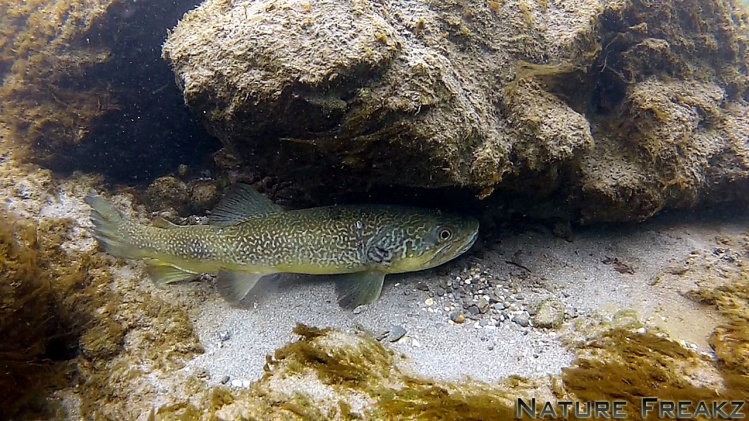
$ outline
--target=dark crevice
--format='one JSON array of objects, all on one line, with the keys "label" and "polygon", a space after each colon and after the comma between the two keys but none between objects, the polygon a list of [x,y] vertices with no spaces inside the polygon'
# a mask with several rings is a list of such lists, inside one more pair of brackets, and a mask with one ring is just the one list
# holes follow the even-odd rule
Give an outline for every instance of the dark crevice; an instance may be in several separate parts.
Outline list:
[{"label": "dark crevice", "polygon": [[166,39],[167,29],[173,27],[186,11],[199,3],[191,0],[178,5],[154,3],[116,3],[108,14],[109,19],[100,23],[90,36],[98,43],[112,46],[110,61],[88,69],[84,78],[76,78],[82,88],[108,86],[114,97],[113,109],[97,119],[76,148],[64,154],[50,166],[53,170],[67,172],[76,170],[101,173],[112,182],[145,183],[156,177],[175,171],[180,164],[195,166],[205,165],[207,157],[221,147],[220,142],[209,134],[184,104],[181,92],[176,85],[173,73],[161,56],[161,46]]}]

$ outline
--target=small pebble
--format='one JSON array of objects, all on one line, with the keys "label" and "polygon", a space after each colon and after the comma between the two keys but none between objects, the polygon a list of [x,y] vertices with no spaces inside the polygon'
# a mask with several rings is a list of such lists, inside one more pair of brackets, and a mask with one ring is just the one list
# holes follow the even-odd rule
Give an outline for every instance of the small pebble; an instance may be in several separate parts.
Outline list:
[{"label": "small pebble", "polygon": [[425,284],[420,282],[421,283],[418,283],[416,287],[418,290],[425,291],[429,291],[429,289],[428,285]]},{"label": "small pebble", "polygon": [[458,310],[451,313],[450,312],[450,317],[452,321],[459,324],[464,322],[465,320],[465,316],[462,311]]},{"label": "small pebble", "polygon": [[480,314],[480,311],[477,305],[470,305],[467,309],[470,314],[474,316],[476,316]]},{"label": "small pebble", "polygon": [[483,297],[482,297],[478,299],[477,307],[481,314],[485,314],[489,309],[490,304],[489,303],[487,299]]},{"label": "small pebble", "polygon": [[512,321],[516,323],[522,327],[528,327],[530,323],[530,317],[527,313],[523,312],[516,315],[512,318]]},{"label": "small pebble", "polygon": [[387,336],[387,340],[390,342],[395,342],[402,338],[407,332],[406,329],[399,325],[392,325],[389,331]]},{"label": "small pebble", "polygon": [[440,286],[438,286],[434,288],[434,293],[439,297],[440,297],[444,296],[446,292],[445,289]]},{"label": "small pebble", "polygon": [[229,382],[230,378],[228,375],[224,375],[220,380],[221,383],[223,384],[227,384]]},{"label": "small pebble", "polygon": [[231,340],[231,333],[228,331],[224,331],[220,333],[219,334],[219,338],[221,342],[228,341],[230,338]]},{"label": "small pebble", "polygon": [[242,381],[238,379],[233,379],[235,380],[231,380],[231,386],[237,388],[242,387]]},{"label": "small pebble", "polygon": [[425,305],[427,306],[431,306],[435,303],[434,302],[433,298],[427,298],[425,301]]}]

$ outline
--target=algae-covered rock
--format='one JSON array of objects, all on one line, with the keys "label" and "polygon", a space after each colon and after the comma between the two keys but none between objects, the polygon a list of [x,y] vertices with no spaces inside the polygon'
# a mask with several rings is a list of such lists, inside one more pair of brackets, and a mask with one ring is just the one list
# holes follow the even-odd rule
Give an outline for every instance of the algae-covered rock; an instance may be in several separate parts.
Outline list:
[{"label": "algae-covered rock", "polygon": [[731,0],[643,2],[634,0],[552,2],[538,1],[474,2],[455,0],[442,2],[256,1],[208,0],[185,16],[167,40],[163,53],[176,74],[186,102],[213,135],[246,164],[304,184],[307,189],[343,192],[393,185],[411,187],[470,187],[483,198],[495,190],[516,192],[568,205],[570,214],[582,221],[642,220],[665,208],[687,207],[703,201],[745,200],[749,165],[745,144],[749,138],[746,16]]},{"label": "algae-covered rock", "polygon": [[156,179],[147,187],[143,194],[143,200],[149,210],[154,211],[169,209],[174,209],[180,214],[186,214],[190,200],[190,194],[187,184],[181,180],[171,176],[164,176]]},{"label": "algae-covered rock", "polygon": [[538,327],[555,329],[561,326],[564,320],[565,308],[563,303],[557,299],[552,298],[544,301],[540,304],[536,314],[533,316],[533,324]]},{"label": "algae-covered rock", "polygon": [[196,0],[181,0],[170,2],[138,2],[119,0],[32,0],[28,1],[0,0],[0,107],[3,121],[10,126],[17,149],[30,160],[60,171],[85,170],[142,181],[174,170],[180,163],[201,162],[207,154],[216,149],[212,140],[183,106],[168,66],[160,59],[160,50],[167,31],[185,11],[200,2]]}]

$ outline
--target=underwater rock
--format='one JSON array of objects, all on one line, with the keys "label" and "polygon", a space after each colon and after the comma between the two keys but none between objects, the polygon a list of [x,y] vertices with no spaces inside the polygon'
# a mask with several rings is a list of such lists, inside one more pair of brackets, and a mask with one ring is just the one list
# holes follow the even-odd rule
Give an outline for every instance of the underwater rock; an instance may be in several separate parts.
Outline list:
[{"label": "underwater rock", "polygon": [[254,1],[208,0],[185,16],[168,38],[162,53],[173,69],[187,105],[243,164],[303,184],[308,191],[362,191],[378,185],[424,188],[457,187],[473,189],[482,199],[496,190],[533,196],[531,207],[545,200],[568,205],[568,216],[581,222],[643,220],[666,208],[688,207],[703,201],[748,200],[749,157],[743,144],[749,139],[746,16],[731,0],[645,3],[631,0],[554,2],[541,1],[471,2],[460,0],[441,2]]},{"label": "underwater rock", "polygon": [[203,213],[207,210],[214,208],[220,198],[218,186],[213,182],[200,182],[200,181],[193,184],[190,194],[190,199],[192,210],[198,213]]},{"label": "underwater rock", "polygon": [[98,172],[118,180],[125,179],[142,182],[174,170],[182,163],[202,162],[218,145],[184,107],[168,66],[159,56],[168,29],[174,25],[184,12],[198,4],[200,0],[179,0],[172,2],[137,2],[118,0],[34,0],[26,1],[0,0],[0,99],[3,121],[10,127],[18,155],[56,171],[71,172],[77,170]]},{"label": "underwater rock", "polygon": [[172,176],[166,176],[155,179],[146,189],[142,198],[145,204],[150,211],[161,211],[170,209],[174,209],[178,214],[185,216],[189,213],[190,193],[186,183]]},{"label": "underwater rock", "polygon": [[533,323],[536,327],[556,329],[556,328],[560,327],[564,320],[565,308],[564,304],[556,299],[552,298],[544,301],[540,304],[536,314],[533,317]]}]

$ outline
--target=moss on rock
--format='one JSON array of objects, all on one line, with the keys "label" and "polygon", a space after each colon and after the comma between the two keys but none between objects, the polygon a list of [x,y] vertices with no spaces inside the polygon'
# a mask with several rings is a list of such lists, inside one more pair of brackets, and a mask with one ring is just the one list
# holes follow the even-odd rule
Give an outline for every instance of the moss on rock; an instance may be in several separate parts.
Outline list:
[{"label": "moss on rock", "polygon": [[303,3],[293,1],[244,3],[236,1],[210,0],[186,15],[166,42],[163,54],[175,70],[186,102],[206,125],[245,166],[298,182],[315,195],[368,190],[375,186],[403,186],[412,188],[469,187],[482,199],[495,192],[530,195],[534,200],[568,205],[566,218],[584,222],[644,220],[666,208],[683,208],[710,201],[749,200],[745,193],[749,180],[749,159],[743,146],[749,138],[746,15],[733,0],[644,2],[639,0],[552,2],[387,2],[381,4],[334,1]]}]

